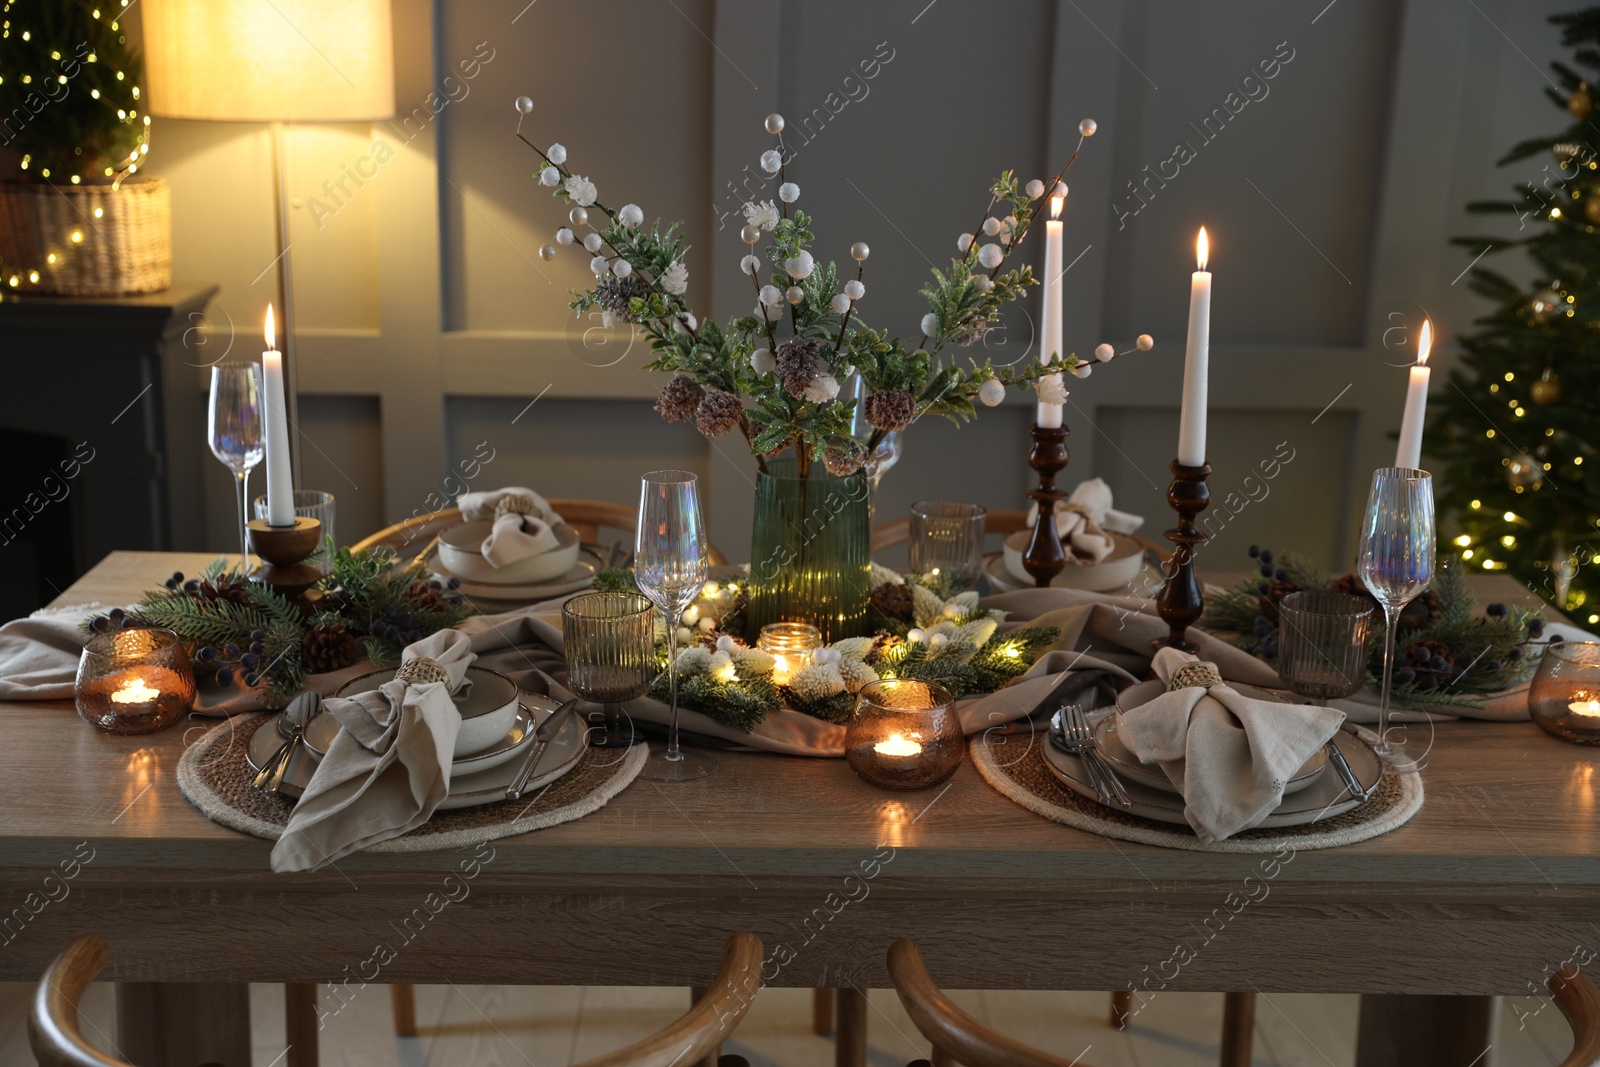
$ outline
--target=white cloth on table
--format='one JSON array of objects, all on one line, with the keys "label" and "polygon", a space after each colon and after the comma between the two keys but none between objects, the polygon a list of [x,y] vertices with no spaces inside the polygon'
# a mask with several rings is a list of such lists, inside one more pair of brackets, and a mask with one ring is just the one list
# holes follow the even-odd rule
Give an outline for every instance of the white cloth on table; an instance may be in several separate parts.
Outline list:
[{"label": "white cloth on table", "polygon": [[[560,541],[553,528],[564,521],[541,495],[523,487],[509,487],[499,490],[467,493],[458,498],[457,505],[466,521],[493,521],[493,528],[481,545],[481,552],[490,565],[497,568],[559,547]],[[523,510],[498,511],[501,500],[517,499],[524,505]]]}]

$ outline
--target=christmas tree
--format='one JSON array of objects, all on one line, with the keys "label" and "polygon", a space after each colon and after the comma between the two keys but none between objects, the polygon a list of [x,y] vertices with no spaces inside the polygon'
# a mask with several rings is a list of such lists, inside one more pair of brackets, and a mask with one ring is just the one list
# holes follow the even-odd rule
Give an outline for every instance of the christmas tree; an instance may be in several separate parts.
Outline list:
[{"label": "christmas tree", "polygon": [[118,18],[127,0],[4,0],[0,9],[0,145],[20,150],[22,175],[63,184],[116,183],[138,170],[148,146],[149,118],[140,94],[141,65]]},{"label": "christmas tree", "polygon": [[1471,203],[1469,212],[1516,216],[1517,237],[1465,237],[1454,241],[1474,256],[1524,248],[1535,270],[1531,287],[1483,265],[1472,269],[1472,288],[1495,303],[1493,311],[1477,321],[1478,331],[1461,339],[1462,357],[1436,403],[1427,439],[1428,451],[1445,461],[1438,482],[1442,542],[1450,537],[1469,567],[1513,576],[1580,622],[1600,623],[1600,230],[1600,127],[1589,77],[1600,86],[1600,7],[1551,17],[1584,73],[1560,61],[1550,65],[1563,92],[1545,91],[1570,121],[1557,135],[1521,141],[1499,161],[1502,166],[1548,153],[1554,157],[1537,180],[1519,183],[1512,200]]}]

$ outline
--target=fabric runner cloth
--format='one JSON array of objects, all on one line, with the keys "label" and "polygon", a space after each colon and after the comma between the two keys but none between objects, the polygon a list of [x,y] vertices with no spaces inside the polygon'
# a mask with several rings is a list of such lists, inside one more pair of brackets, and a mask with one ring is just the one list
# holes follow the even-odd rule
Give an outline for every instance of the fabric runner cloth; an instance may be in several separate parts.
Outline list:
[{"label": "fabric runner cloth", "polygon": [[493,528],[481,545],[482,555],[495,568],[559,548],[559,539],[553,528],[563,521],[542,496],[525,487],[510,487],[498,490],[468,493],[458,497],[457,505],[466,521],[493,521]]},{"label": "fabric runner cloth", "polygon": [[1320,706],[1289,704],[1246,697],[1206,670],[1185,669],[1192,665],[1210,667],[1189,653],[1165,647],[1157,652],[1152,663],[1155,675],[1172,688],[1138,707],[1116,713],[1120,741],[1144,764],[1158,764],[1185,801],[1185,818],[1199,837],[1208,842],[1223,840],[1262,821],[1281,803],[1286,781],[1335,734],[1345,717],[1342,712]]},{"label": "fabric runner cloth", "polygon": [[271,855],[272,869],[281,872],[317,869],[367,845],[397,837],[427,821],[449,790],[454,747],[462,720],[453,695],[462,689],[467,667],[476,659],[467,634],[445,629],[407,647],[402,654],[402,674],[412,662],[429,661],[440,669],[417,672],[443,680],[408,681],[397,678],[370,692],[322,701],[322,710],[336,717],[341,727],[315,771]]}]

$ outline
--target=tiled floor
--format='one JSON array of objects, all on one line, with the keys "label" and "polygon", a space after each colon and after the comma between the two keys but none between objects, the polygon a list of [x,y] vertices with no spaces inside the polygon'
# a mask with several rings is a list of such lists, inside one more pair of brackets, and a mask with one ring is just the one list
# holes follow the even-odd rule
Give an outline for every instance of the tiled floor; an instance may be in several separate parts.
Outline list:
[{"label": "tiled floor", "polygon": [[[327,1020],[321,1035],[321,1064],[332,1067],[561,1067],[621,1046],[666,1024],[688,1005],[687,990],[654,988],[451,986],[417,988],[419,1038],[395,1039],[386,988],[366,987]],[[1220,995],[1163,993],[1145,1007],[1127,1033],[1114,1032],[1106,1023],[1106,993],[986,992],[952,993],[956,1002],[982,1020],[1022,1040],[1098,1067],[1197,1067],[1215,1063],[1222,1002]],[[1258,1003],[1254,1061],[1262,1067],[1345,1067],[1353,1063],[1357,997],[1269,994]],[[809,991],[770,988],[760,993],[729,1051],[746,1056],[754,1067],[825,1067],[833,1062],[833,1042],[811,1034]],[[1565,1025],[1554,1007],[1522,998],[1503,1002],[1497,1041],[1475,1067],[1546,1067],[1559,1061],[1569,1047]],[[870,1067],[896,1067],[928,1051],[889,990],[870,994]],[[254,1067],[282,1065],[282,987],[252,986]],[[26,1034],[27,985],[0,983],[0,1067],[33,1065]],[[111,987],[95,986],[84,1003],[87,1032],[111,1033]]]}]

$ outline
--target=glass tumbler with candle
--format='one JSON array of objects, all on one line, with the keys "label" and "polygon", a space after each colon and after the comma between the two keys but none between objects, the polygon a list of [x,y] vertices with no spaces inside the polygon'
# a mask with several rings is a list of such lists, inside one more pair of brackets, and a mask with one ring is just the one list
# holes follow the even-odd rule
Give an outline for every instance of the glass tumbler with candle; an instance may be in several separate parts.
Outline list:
[{"label": "glass tumbler with candle", "polygon": [[986,524],[986,509],[978,505],[949,500],[922,500],[911,505],[909,520],[909,557],[911,570],[918,574],[938,573],[946,576],[960,589],[972,588],[980,573]]},{"label": "glass tumbler with candle", "polygon": [[810,665],[813,654],[822,644],[821,634],[817,627],[800,622],[779,622],[762,626],[757,643],[758,648],[774,656],[773,683],[786,686],[794,675]]},{"label": "glass tumbler with candle", "polygon": [[171,629],[139,628],[94,635],[82,651],[75,686],[76,709],[87,722],[109,732],[126,735],[145,734],[165,728],[192,708],[196,695],[196,685],[186,644]]},{"label": "glass tumbler with candle", "polygon": [[592,592],[570,598],[562,608],[563,636],[569,688],[582,699],[602,705],[603,711],[590,716],[590,743],[604,747],[627,747],[636,740],[632,722],[619,705],[645,695],[657,673],[654,642],[654,614],[651,602],[639,594],[620,592]]},{"label": "glass tumbler with candle", "polygon": [[1600,642],[1561,641],[1549,644],[1541,659],[1530,688],[1529,705],[1532,719],[1544,731],[1560,739],[1581,744],[1600,745]]},{"label": "glass tumbler with candle", "polygon": [[866,684],[859,693],[857,707],[846,728],[845,752],[848,764],[864,779],[885,789],[914,790],[938,784],[953,774],[965,754],[965,740],[951,694],[939,684],[909,679],[884,679]]}]

